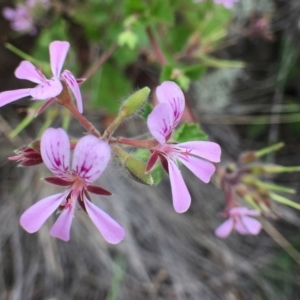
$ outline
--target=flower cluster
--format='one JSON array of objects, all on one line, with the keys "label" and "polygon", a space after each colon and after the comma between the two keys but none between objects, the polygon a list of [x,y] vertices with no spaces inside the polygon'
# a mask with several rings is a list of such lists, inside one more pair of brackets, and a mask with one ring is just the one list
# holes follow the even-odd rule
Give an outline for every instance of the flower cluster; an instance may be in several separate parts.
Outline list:
[{"label": "flower cluster", "polygon": [[[64,101],[63,95],[65,95],[64,90],[69,88],[73,93],[77,102],[78,111],[82,113],[83,109],[82,103],[82,99],[78,83],[71,71],[65,70],[61,74],[61,70],[70,46],[69,42],[63,41],[54,41],[49,45],[50,60],[50,64],[53,77],[49,79],[45,77],[41,70],[34,66],[31,62],[26,60],[22,61],[15,71],[15,76],[19,79],[25,79],[37,84],[37,86],[33,88],[20,89],[11,91],[0,92],[0,107],[12,102],[28,96],[30,96],[35,100],[47,100],[44,105],[40,110],[40,113],[54,101]],[[79,80],[80,83],[83,80]]]},{"label": "flower cluster", "polygon": [[[300,171],[300,167],[287,167],[278,165],[262,163],[257,161],[258,158],[269,153],[280,149],[284,145],[280,143],[258,151],[251,151],[242,153],[236,163],[231,163],[227,165],[219,167],[217,176],[225,196],[226,207],[223,214],[227,219],[214,233],[219,237],[224,238],[228,236],[234,228],[239,233],[245,235],[257,235],[260,231],[262,227],[259,221],[252,217],[266,216],[276,218],[276,214],[273,210],[274,205],[274,201],[299,209],[300,205],[292,201],[277,193],[278,192],[291,193],[295,193],[295,190],[277,185],[269,182],[265,182],[262,177],[268,174],[268,176],[279,173]],[[249,205],[252,209],[245,207]]]},{"label": "flower cluster", "polygon": [[28,34],[34,35],[37,33],[37,29],[35,25],[35,17],[38,16],[37,11],[40,11],[40,7],[43,10],[49,8],[50,4],[49,0],[27,0],[22,4],[17,5],[15,9],[9,7],[5,7],[2,12],[4,17],[11,23],[11,27],[14,31],[23,32],[30,33]]},{"label": "flower cluster", "polygon": [[[153,138],[149,140],[138,140],[112,136],[115,130],[123,120],[138,111],[144,104],[150,92],[149,88],[141,89],[128,98],[122,106],[118,115],[102,135],[82,114],[83,109],[81,93],[78,83],[83,79],[75,79],[74,75],[68,70],[61,72],[70,44],[64,41],[54,41],[49,45],[51,70],[53,76],[48,80],[41,71],[28,61],[22,61],[14,73],[18,79],[26,79],[37,84],[36,87],[4,92],[0,93],[0,107],[24,97],[30,96],[35,100],[46,100],[40,112],[55,102],[67,108],[90,133],[78,140],[70,142],[68,134],[61,128],[49,128],[44,131],[40,141],[36,141],[16,151],[16,155],[8,159],[19,162],[21,166],[32,166],[37,164],[44,163],[54,176],[46,177],[45,182],[66,188],[63,192],[42,199],[26,210],[21,216],[20,223],[23,228],[30,233],[37,232],[48,218],[56,211],[59,215],[50,231],[50,235],[65,241],[70,240],[70,229],[75,212],[78,208],[86,212],[106,241],[113,244],[119,243],[125,236],[125,230],[107,214],[91,202],[90,192],[102,196],[111,196],[108,190],[93,184],[105,170],[112,156],[112,152],[119,158],[124,167],[135,180],[151,185],[153,181],[151,172],[159,161],[170,178],[174,210],[179,213],[186,212],[191,204],[191,197],[178,166],[182,163],[197,176],[202,182],[208,183],[216,168],[214,164],[220,161],[221,150],[218,144],[206,141],[195,140],[179,143],[171,139],[176,127],[179,123],[185,108],[185,101],[184,94],[176,83],[169,81],[163,82],[156,90],[158,103],[149,115],[147,121],[148,128]],[[126,145],[147,149],[150,154],[146,164],[122,149]],[[72,99],[73,95],[77,103],[77,110],[74,105]],[[70,165],[70,157],[73,150],[73,158]]]}]

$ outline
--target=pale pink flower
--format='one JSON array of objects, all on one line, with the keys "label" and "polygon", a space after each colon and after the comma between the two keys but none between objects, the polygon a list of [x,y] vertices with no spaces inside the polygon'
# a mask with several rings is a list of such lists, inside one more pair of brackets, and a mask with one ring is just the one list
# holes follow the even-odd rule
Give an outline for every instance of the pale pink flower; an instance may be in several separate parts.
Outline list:
[{"label": "pale pink flower", "polygon": [[24,97],[30,96],[36,100],[47,100],[43,107],[46,107],[55,101],[55,97],[61,93],[63,89],[62,81],[66,83],[73,93],[77,102],[78,111],[82,113],[83,109],[82,99],[79,86],[74,76],[70,71],[66,70],[61,74],[61,70],[67,54],[70,44],[65,41],[55,41],[49,44],[50,59],[50,63],[53,76],[51,79],[47,79],[43,74],[40,69],[36,68],[31,62],[25,60],[20,63],[15,72],[15,76],[20,79],[25,79],[38,84],[33,88],[20,89],[11,91],[7,91],[0,93],[0,107]]},{"label": "pale pink flower", "polygon": [[37,33],[37,29],[35,26],[35,20],[39,15],[39,13],[45,9],[49,8],[50,4],[49,0],[28,0],[21,4],[17,5],[16,8],[5,7],[2,12],[4,18],[10,21],[11,27],[14,31],[27,32],[33,35]]},{"label": "pale pink flower", "polygon": [[223,4],[224,6],[224,7],[228,8],[232,8],[234,4],[238,2],[240,0],[215,0],[213,1],[217,4]]},{"label": "pale pink flower", "polygon": [[249,209],[245,207],[235,207],[230,209],[227,213],[228,213],[228,219],[215,230],[215,235],[220,238],[224,238],[228,237],[230,233],[234,230],[243,235],[257,235],[260,231],[262,227],[261,223],[257,220],[251,217],[260,215],[259,211]]},{"label": "pale pink flower", "polygon": [[88,192],[103,195],[110,195],[110,192],[100,187],[91,185],[99,177],[106,167],[111,157],[111,151],[108,143],[90,135],[81,138],[75,147],[73,156],[72,167],[69,166],[70,160],[70,142],[66,132],[62,129],[49,128],[43,134],[41,140],[41,155],[44,162],[48,168],[56,177],[44,178],[47,182],[58,185],[68,187],[65,192],[53,195],[43,199],[32,206],[23,213],[20,219],[20,223],[23,228],[31,234],[39,230],[48,217],[58,209],[61,213],[56,221],[50,231],[51,235],[65,241],[70,240],[70,231],[75,209],[79,205],[89,216],[106,241],[113,244],[119,243],[125,237],[125,232],[123,228],[107,214],[91,202]]},{"label": "pale pink flower", "polygon": [[166,81],[156,88],[156,93],[159,104],[153,110],[148,117],[147,122],[149,130],[153,136],[158,142],[157,146],[151,149],[152,153],[147,164],[147,171],[150,171],[160,158],[163,167],[169,173],[173,200],[173,205],[176,212],[181,213],[186,212],[191,203],[191,197],[178,167],[178,162],[182,163],[200,179],[207,184],[215,171],[215,166],[210,162],[220,162],[221,148],[217,143],[202,141],[192,141],[178,144],[176,143],[168,142],[175,128],[178,124],[185,108],[185,101],[184,96],[180,88],[174,82]]},{"label": "pale pink flower", "polygon": [[25,5],[19,5],[14,9],[9,7],[5,7],[2,12],[4,17],[8,20],[10,21],[11,28],[15,31],[27,32],[33,35],[37,33],[37,30],[34,24],[34,22],[32,14],[29,8]]}]

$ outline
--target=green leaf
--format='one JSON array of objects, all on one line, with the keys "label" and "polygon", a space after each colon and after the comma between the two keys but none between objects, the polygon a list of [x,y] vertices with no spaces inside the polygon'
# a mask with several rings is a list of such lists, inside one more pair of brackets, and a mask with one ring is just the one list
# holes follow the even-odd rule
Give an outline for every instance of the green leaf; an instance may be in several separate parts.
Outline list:
[{"label": "green leaf", "polygon": [[206,133],[201,130],[200,129],[198,124],[192,123],[184,123],[172,134],[172,139],[180,143],[190,141],[207,141],[208,137]]},{"label": "green leaf", "polygon": [[206,70],[205,66],[201,65],[193,65],[195,66],[190,66],[183,69],[184,73],[189,79],[194,80],[198,80],[204,75]]},{"label": "green leaf", "polygon": [[147,102],[143,108],[141,115],[141,118],[146,121],[148,116],[152,111],[153,109],[153,105],[151,103]]},{"label": "green leaf", "polygon": [[151,7],[150,12],[151,17],[151,21],[158,22],[162,22],[171,25],[174,23],[174,16],[172,8],[168,0],[160,1],[162,0],[154,0]]},{"label": "green leaf", "polygon": [[146,11],[147,9],[147,5],[142,2],[144,1],[134,0],[126,0],[125,5],[126,12],[127,14],[131,14],[139,12],[142,13]]},{"label": "green leaf", "polygon": [[130,30],[125,30],[124,32],[120,33],[120,35],[118,37],[118,42],[119,46],[127,46],[132,50],[136,48],[138,41],[138,39],[136,35]]},{"label": "green leaf", "polygon": [[171,79],[171,78],[173,71],[173,66],[169,65],[165,65],[162,69],[160,77],[160,82],[166,81]]},{"label": "green leaf", "polygon": [[90,97],[92,106],[96,108],[103,108],[109,113],[114,114],[118,113],[121,102],[120,100],[122,96],[127,95],[132,89],[131,84],[128,79],[124,76],[122,71],[108,63],[106,63],[101,70],[97,71],[92,78],[85,83],[83,87],[86,92],[88,92]]}]

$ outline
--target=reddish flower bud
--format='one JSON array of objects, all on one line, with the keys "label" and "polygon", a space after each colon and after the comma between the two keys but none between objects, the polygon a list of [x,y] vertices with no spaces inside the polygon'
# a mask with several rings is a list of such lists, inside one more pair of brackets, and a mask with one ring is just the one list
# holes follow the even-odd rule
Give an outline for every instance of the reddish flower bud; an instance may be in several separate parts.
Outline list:
[{"label": "reddish flower bud", "polygon": [[35,141],[33,142],[27,146],[23,146],[15,151],[16,155],[14,156],[8,157],[8,159],[12,161],[16,161],[20,162],[19,165],[24,167],[37,165],[43,163],[43,160],[40,153],[40,141]]}]

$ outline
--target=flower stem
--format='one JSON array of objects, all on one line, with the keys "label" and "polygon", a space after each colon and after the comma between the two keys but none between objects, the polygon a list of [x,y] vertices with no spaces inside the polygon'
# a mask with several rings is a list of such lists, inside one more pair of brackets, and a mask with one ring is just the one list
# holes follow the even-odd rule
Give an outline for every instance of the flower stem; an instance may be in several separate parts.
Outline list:
[{"label": "flower stem", "polygon": [[157,41],[153,31],[151,27],[147,27],[146,31],[152,47],[155,54],[160,65],[163,66],[166,64],[166,60],[164,55]]},{"label": "flower stem", "polygon": [[158,142],[155,140],[139,140],[129,139],[122,137],[119,137],[115,138],[110,138],[110,142],[113,143],[117,143],[140,148],[145,148],[150,149],[156,146],[157,146]]},{"label": "flower stem", "polygon": [[92,76],[101,66],[102,65],[107,61],[117,48],[117,44],[115,43],[94,62],[84,73],[81,77],[84,78],[88,78]]},{"label": "flower stem", "polygon": [[99,138],[101,138],[101,135],[99,131],[95,128],[93,124],[88,121],[77,109],[71,100],[67,102],[63,103],[63,107],[64,105],[80,123],[87,129],[90,133]]},{"label": "flower stem", "polygon": [[103,138],[108,138],[116,129],[124,119],[126,116],[126,114],[122,111],[120,111],[120,112],[110,125],[108,126],[103,135]]}]

